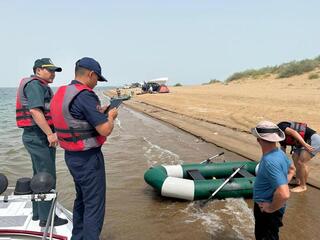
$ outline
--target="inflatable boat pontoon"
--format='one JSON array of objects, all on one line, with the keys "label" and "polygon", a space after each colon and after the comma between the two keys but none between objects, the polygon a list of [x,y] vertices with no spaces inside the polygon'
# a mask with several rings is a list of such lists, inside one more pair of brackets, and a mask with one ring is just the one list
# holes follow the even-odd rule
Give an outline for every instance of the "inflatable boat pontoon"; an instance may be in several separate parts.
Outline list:
[{"label": "inflatable boat pontoon", "polygon": [[160,192],[162,196],[188,200],[197,200],[206,199],[211,196],[212,193],[221,186],[228,177],[238,168],[244,165],[240,170],[215,196],[215,198],[223,198],[236,197],[251,198],[253,191],[253,185],[255,178],[255,169],[258,163],[252,162],[226,162],[222,163],[212,163],[202,164],[198,163],[194,164],[170,165],[161,165],[152,167],[145,172],[144,178],[147,183]]}]

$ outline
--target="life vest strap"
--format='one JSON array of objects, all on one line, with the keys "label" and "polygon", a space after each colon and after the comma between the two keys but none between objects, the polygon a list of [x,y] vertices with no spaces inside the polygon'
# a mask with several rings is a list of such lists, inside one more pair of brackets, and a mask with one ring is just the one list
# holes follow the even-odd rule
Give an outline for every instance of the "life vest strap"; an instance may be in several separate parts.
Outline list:
[{"label": "life vest strap", "polygon": [[16,109],[16,113],[23,112],[27,112],[30,110],[27,108],[19,108],[21,109]]},{"label": "life vest strap", "polygon": [[72,135],[72,137],[68,137],[66,138],[62,137],[58,137],[59,140],[67,142],[76,142],[80,140],[84,140],[90,138],[99,136],[100,135],[96,132],[94,132],[90,133],[82,134],[78,136]]},{"label": "life vest strap", "polygon": [[[20,109],[16,109],[16,113],[23,112],[27,112],[31,111],[27,108],[22,108]],[[48,109],[49,110],[45,109],[43,111],[44,113],[48,113],[51,111]]]},{"label": "life vest strap", "polygon": [[91,133],[96,132],[93,128],[89,129],[78,129],[74,128],[66,129],[55,128],[56,133],[57,132],[64,133]]},{"label": "life vest strap", "polygon": [[[33,119],[31,115],[25,115],[21,116],[16,116],[16,120],[27,119]],[[47,120],[51,120],[53,118],[50,116],[45,116],[46,121]]]}]

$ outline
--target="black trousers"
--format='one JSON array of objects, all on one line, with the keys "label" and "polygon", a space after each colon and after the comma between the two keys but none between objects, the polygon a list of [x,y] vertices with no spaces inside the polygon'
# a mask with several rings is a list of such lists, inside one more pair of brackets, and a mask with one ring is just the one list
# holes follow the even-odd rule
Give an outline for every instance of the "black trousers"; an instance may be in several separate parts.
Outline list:
[{"label": "black trousers", "polygon": [[283,226],[282,220],[283,216],[283,213],[278,210],[278,211],[272,213],[268,213],[262,212],[261,211],[258,204],[254,202],[254,206],[255,228],[255,236],[256,240],[279,240],[279,228]]}]

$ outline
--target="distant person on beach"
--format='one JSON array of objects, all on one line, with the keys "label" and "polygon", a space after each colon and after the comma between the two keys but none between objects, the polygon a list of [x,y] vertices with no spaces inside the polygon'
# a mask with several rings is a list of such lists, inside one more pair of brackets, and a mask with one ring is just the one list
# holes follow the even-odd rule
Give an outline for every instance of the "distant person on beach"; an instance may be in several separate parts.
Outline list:
[{"label": "distant person on beach", "polygon": [[143,93],[147,93],[148,91],[148,84],[144,81],[143,85],[142,85],[141,89]]},{"label": "distant person on beach", "polygon": [[285,140],[285,133],[274,123],[267,121],[261,121],[256,127],[251,129],[252,134],[256,137],[262,151],[262,157],[258,166],[257,174],[253,190],[254,207],[255,227],[255,236],[257,240],[275,239],[274,240],[279,239],[279,228],[283,226],[282,219],[285,212],[285,206],[286,202],[289,198],[290,194],[288,183],[292,178],[295,172],[294,166],[283,151],[277,148],[276,143]]},{"label": "distant person on beach", "polygon": [[122,96],[121,95],[121,92],[119,88],[117,88],[116,91],[118,97]]},{"label": "distant person on beach", "polygon": [[52,118],[58,137],[60,146],[65,150],[65,160],[69,170],[74,180],[76,192],[76,198],[74,202],[73,215],[73,223],[72,240],[85,239],[98,240],[103,226],[105,211],[106,183],[106,177],[104,159],[101,148],[105,141],[107,136],[111,134],[114,126],[114,120],[117,116],[117,112],[116,108],[111,109],[105,114],[107,106],[101,107],[99,98],[93,90],[98,81],[108,81],[102,76],[100,64],[92,58],[84,57],[76,62],[75,69],[75,79],[68,85],[60,87],[57,91],[52,100],[50,109],[52,114]]},{"label": "distant person on beach", "polygon": [[296,175],[296,183],[298,186],[290,190],[293,192],[302,192],[307,190],[307,181],[309,170],[307,164],[320,150],[320,135],[316,133],[316,131],[308,127],[306,123],[290,122],[281,122],[277,124],[281,130],[285,133],[285,140],[280,142],[281,147],[285,153],[287,144],[292,147],[292,158],[294,162],[295,166],[297,170]]},{"label": "distant person on beach", "polygon": [[[58,143],[57,136],[54,130],[49,107],[53,94],[49,84],[52,83],[55,77],[55,72],[59,72],[63,71],[60,67],[56,67],[49,58],[42,58],[35,61],[33,68],[33,72],[34,74],[21,80],[17,93],[16,104],[16,122],[18,127],[23,129],[22,141],[25,147],[31,156],[33,173],[34,175],[40,172],[48,172],[56,181],[56,147]],[[45,227],[51,204],[49,201],[37,202],[33,201],[33,215],[32,220],[36,221],[40,219],[39,226]],[[54,226],[66,224],[68,220],[59,218],[55,216]]]},{"label": "distant person on beach", "polygon": [[153,88],[151,84],[150,85],[148,91],[149,93],[153,93]]}]

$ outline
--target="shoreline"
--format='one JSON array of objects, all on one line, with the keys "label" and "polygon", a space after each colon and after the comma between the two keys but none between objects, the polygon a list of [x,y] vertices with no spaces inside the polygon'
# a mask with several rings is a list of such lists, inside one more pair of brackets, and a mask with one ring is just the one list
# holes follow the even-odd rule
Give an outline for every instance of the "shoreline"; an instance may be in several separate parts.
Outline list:
[{"label": "shoreline", "polygon": [[[211,143],[228,151],[235,153],[252,161],[258,162],[261,157],[260,149],[255,138],[249,131],[238,130],[217,124],[211,123],[201,120],[196,119],[168,110],[140,101],[132,99],[123,103],[125,106],[154,118],[162,121],[180,129],[201,139],[206,142]],[[307,184],[320,190],[320,181],[319,177],[320,171],[320,165],[319,156],[309,162],[309,166],[311,170]]]},{"label": "shoreline", "polygon": [[[217,121],[196,116],[182,113],[164,105],[159,104],[155,104],[151,101],[147,101],[149,96],[153,97],[158,94],[152,94],[144,98],[140,98],[140,96],[135,96],[129,100],[123,102],[124,105],[134,110],[145,114],[151,117],[162,121],[180,129],[201,139],[206,142],[211,143],[253,161],[259,161],[261,157],[260,149],[255,137],[250,133],[249,129],[247,130],[241,126],[240,127],[227,125]],[[308,184],[320,190],[320,158],[317,156],[309,162],[309,166],[311,170],[308,180]],[[115,95],[114,89],[106,92],[106,95],[111,96]],[[160,94],[160,97],[165,96]]]}]

